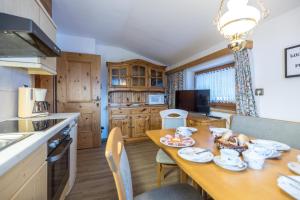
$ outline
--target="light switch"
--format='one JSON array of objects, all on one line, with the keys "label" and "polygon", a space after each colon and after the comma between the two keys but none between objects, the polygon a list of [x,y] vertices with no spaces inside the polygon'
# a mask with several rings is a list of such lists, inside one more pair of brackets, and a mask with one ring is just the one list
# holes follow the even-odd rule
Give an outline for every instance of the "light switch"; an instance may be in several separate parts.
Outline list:
[{"label": "light switch", "polygon": [[258,96],[263,96],[264,94],[264,89],[262,88],[257,88],[259,89],[255,89],[255,95]]}]

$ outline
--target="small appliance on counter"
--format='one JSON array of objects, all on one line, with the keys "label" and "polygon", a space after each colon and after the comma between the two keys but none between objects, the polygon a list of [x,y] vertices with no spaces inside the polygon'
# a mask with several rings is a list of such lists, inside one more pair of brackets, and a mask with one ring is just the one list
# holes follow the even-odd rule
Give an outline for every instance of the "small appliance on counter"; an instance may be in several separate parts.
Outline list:
[{"label": "small appliance on counter", "polygon": [[165,104],[165,95],[163,94],[149,94],[148,97],[148,104],[151,105],[156,105]]},{"label": "small appliance on counter", "polygon": [[40,116],[46,116],[50,113],[48,113],[49,107],[49,102],[45,101],[47,90],[47,89],[34,88],[30,88],[25,86],[24,87],[20,87],[18,90],[18,117],[23,118],[35,117]]}]

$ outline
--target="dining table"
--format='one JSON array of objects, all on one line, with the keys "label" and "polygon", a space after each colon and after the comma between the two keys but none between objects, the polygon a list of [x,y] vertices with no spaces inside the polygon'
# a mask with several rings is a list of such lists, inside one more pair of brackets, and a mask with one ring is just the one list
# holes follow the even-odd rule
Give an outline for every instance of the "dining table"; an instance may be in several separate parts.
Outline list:
[{"label": "dining table", "polygon": [[[208,163],[198,163],[185,160],[178,155],[179,148],[166,146],[160,142],[160,138],[167,135],[175,135],[175,129],[165,129],[163,130],[151,130],[146,132],[146,134],[151,140],[174,160],[181,170],[214,199],[218,200],[289,200],[293,198],[279,188],[277,184],[277,180],[280,175],[296,175],[288,169],[287,163],[297,161],[297,155],[300,155],[300,150],[291,148],[289,151],[283,152],[279,159],[267,159],[262,170],[256,170],[248,168],[246,170],[237,172],[224,169],[218,166],[212,161]],[[195,140],[194,147],[198,147],[208,149],[216,156],[220,154],[220,151],[214,142],[214,138],[210,131],[208,126],[196,127],[197,131],[190,136]]]}]

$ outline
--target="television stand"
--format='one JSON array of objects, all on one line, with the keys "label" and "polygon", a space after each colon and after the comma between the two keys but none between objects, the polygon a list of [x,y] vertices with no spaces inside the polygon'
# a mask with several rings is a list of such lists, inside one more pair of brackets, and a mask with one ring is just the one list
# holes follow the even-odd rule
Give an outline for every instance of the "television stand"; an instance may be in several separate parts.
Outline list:
[{"label": "television stand", "polygon": [[190,126],[194,127],[197,126],[212,126],[221,128],[225,128],[226,126],[226,119],[224,119],[217,117],[207,116],[203,114],[199,113],[191,112],[189,112],[187,119],[187,125]]}]

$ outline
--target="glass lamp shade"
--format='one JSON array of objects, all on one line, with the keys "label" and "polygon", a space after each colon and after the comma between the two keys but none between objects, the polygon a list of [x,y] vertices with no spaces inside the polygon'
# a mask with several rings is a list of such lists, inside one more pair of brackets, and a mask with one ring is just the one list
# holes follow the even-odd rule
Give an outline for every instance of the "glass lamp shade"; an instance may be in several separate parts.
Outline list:
[{"label": "glass lamp shade", "polygon": [[218,27],[219,31],[225,36],[229,36],[246,33],[247,32],[254,28],[258,23],[261,18],[261,16],[260,11],[256,8],[252,6],[248,6],[247,4],[248,0],[230,0],[227,5],[229,10],[222,15],[219,20]]}]

